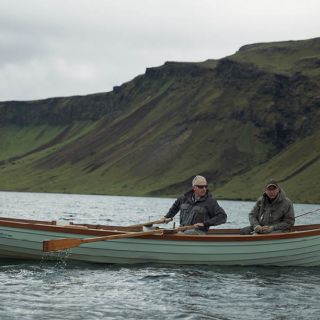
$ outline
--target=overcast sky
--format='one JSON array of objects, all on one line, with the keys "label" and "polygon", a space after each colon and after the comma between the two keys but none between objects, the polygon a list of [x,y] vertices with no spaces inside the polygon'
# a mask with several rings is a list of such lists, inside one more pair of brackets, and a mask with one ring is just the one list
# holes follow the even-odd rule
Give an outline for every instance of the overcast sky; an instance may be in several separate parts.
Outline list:
[{"label": "overcast sky", "polygon": [[203,61],[207,59],[218,59],[234,53],[243,45],[251,43],[307,39],[320,36],[320,0],[315,0],[0,0],[0,101],[13,100],[30,100],[50,97],[78,95],[110,91],[114,86],[122,84],[145,72],[145,68],[158,66],[167,61]]}]

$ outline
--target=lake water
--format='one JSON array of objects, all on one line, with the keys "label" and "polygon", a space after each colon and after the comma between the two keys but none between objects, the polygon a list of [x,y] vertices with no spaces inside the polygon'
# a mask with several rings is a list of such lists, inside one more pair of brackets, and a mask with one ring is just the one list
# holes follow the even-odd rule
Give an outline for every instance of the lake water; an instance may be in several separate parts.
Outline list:
[{"label": "lake water", "polygon": [[[320,320],[320,268],[276,267],[230,267],[141,265],[137,266],[84,264],[72,264],[66,258],[56,263],[44,260],[39,262],[23,262],[0,260],[0,320],[17,319],[21,320],[64,319],[80,320],[107,319],[217,319],[221,320],[242,319],[266,319],[289,320],[299,319]],[[0,192],[0,216],[49,220],[65,220],[77,222],[117,225],[128,225],[157,219],[166,213],[175,199],[49,194]],[[254,202],[218,201],[228,214],[228,223],[222,227],[240,227],[248,224],[247,216]],[[320,223],[319,213],[304,215],[296,220],[296,224]],[[296,215],[319,209],[319,205],[295,204]]]}]

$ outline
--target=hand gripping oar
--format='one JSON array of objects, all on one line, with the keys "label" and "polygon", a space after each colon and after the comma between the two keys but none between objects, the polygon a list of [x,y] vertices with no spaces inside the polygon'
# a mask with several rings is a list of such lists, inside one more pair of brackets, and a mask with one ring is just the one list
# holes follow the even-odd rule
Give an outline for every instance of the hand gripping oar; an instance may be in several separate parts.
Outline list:
[{"label": "hand gripping oar", "polygon": [[68,249],[80,246],[81,244],[94,242],[111,240],[127,238],[136,237],[155,234],[159,235],[163,235],[163,230],[151,230],[153,231],[137,232],[133,232],[121,234],[105,236],[90,238],[64,238],[60,239],[50,240],[43,241],[43,251],[46,252],[56,251]]}]

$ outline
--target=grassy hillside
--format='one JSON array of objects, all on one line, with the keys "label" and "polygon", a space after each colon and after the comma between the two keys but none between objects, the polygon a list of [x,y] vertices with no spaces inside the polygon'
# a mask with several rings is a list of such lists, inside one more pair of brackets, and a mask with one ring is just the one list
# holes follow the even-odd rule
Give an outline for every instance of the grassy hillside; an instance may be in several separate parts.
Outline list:
[{"label": "grassy hillside", "polygon": [[208,60],[202,63],[186,63],[168,62],[161,67],[147,69],[146,73],[108,93],[66,98],[55,98],[30,102],[0,102],[0,190],[8,190],[134,195],[165,195],[176,196],[190,187],[190,181],[195,174],[205,174],[210,182],[210,186],[218,197],[232,199],[255,199],[259,194],[266,180],[273,177],[279,180],[293,200],[301,202],[320,202],[320,185],[315,178],[319,173],[320,133],[318,126],[320,115],[320,66],[318,58],[320,54],[320,38],[310,40],[250,45],[242,47],[236,54],[220,60]]},{"label": "grassy hillside", "polygon": [[229,198],[248,199],[252,199],[252,195],[259,196],[264,188],[264,183],[271,177],[277,179],[286,192],[289,197],[299,202],[318,202],[318,196],[320,188],[319,174],[320,170],[320,130],[317,130],[314,134],[303,139],[299,139],[296,143],[292,144],[267,162],[260,165],[245,173],[237,176],[217,190],[216,193],[219,196]]}]

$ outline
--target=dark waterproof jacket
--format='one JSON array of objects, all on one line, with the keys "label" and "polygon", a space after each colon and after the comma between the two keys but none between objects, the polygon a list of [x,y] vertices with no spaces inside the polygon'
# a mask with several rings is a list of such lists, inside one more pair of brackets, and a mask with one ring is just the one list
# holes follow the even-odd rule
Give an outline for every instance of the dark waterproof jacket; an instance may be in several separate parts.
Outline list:
[{"label": "dark waterproof jacket", "polygon": [[295,221],[294,212],[293,206],[291,200],[287,198],[284,191],[280,189],[280,191],[276,198],[271,202],[266,194],[259,198],[249,216],[249,220],[252,227],[254,228],[258,225],[265,226],[273,226],[275,231],[277,230],[284,231],[290,229],[290,227],[294,225]]},{"label": "dark waterproof jacket", "polygon": [[183,226],[192,225],[198,223],[204,223],[204,228],[198,228],[204,231],[208,231],[209,227],[219,225],[225,223],[227,219],[227,216],[223,208],[220,207],[217,201],[213,198],[211,194],[207,193],[204,197],[198,200],[195,200],[193,189],[177,199],[174,203],[165,217],[172,218],[180,211],[180,225]]}]

